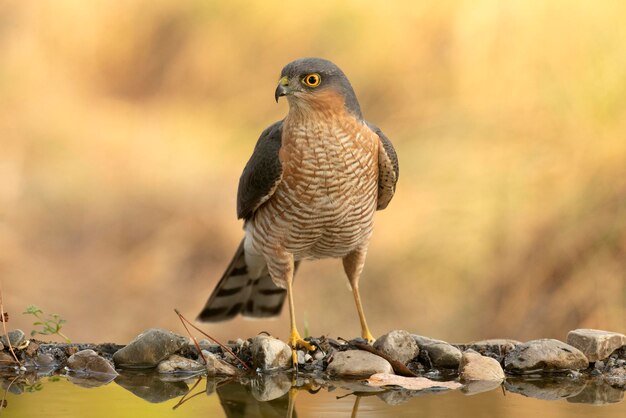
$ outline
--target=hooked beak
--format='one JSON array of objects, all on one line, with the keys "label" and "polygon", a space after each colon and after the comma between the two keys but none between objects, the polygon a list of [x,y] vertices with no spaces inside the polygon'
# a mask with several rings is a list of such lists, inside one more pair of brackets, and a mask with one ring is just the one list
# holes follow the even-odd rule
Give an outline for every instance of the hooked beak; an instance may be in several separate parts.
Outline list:
[{"label": "hooked beak", "polygon": [[287,95],[290,91],[288,87],[289,81],[288,77],[286,76],[281,78],[277,87],[275,91],[275,99],[277,103],[279,98],[279,97]]}]

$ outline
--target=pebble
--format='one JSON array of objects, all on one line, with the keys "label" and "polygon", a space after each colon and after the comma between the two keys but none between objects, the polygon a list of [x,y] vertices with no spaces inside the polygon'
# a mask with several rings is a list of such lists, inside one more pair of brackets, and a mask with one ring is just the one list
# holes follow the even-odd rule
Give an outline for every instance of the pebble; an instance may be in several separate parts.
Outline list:
[{"label": "pebble", "polygon": [[187,344],[186,338],[168,331],[160,329],[149,329],[139,335],[126,346],[113,354],[113,359],[116,365],[121,368],[154,368],[163,360],[174,354]]},{"label": "pebble", "polygon": [[378,338],[374,344],[374,348],[386,354],[393,359],[405,364],[406,364],[419,355],[419,349],[418,345],[409,332],[402,330],[394,330]]},{"label": "pebble", "polygon": [[253,338],[251,346],[252,360],[254,367],[264,371],[279,369],[287,369],[292,367],[292,351],[289,345],[278,339],[264,335],[259,335]]},{"label": "pebble", "polygon": [[191,373],[204,370],[204,365],[195,360],[189,359],[175,354],[168,357],[167,359],[160,362],[157,367],[157,371],[162,374],[185,373]]},{"label": "pebble", "polygon": [[200,366],[202,367],[206,367],[206,369],[208,376],[235,376],[240,374],[240,370],[236,367],[221,359],[213,353],[205,350],[203,350],[202,353],[207,362],[206,366]]},{"label": "pebble", "polygon": [[434,368],[449,368],[454,369],[458,368],[461,360],[462,354],[460,350],[447,342],[417,335],[412,335],[413,338],[419,346],[420,353],[419,358],[428,366],[429,360]]},{"label": "pebble", "polygon": [[368,352],[360,350],[346,350],[348,351],[336,352],[333,357],[332,362],[328,365],[327,372],[332,375],[353,378],[357,378],[368,377],[377,373],[382,373],[393,374],[393,370],[391,365],[387,360]]},{"label": "pebble", "polygon": [[505,378],[504,372],[499,362],[493,358],[484,356],[472,351],[467,351],[463,353],[459,368],[459,374],[462,381],[491,381],[502,382]]},{"label": "pebble", "polygon": [[93,349],[88,349],[79,351],[68,358],[67,363],[69,370],[86,374],[95,374],[118,375],[112,364],[108,360],[98,355]]},{"label": "pebble", "polygon": [[484,356],[487,356],[495,358],[500,361],[502,361],[504,357],[518,345],[523,344],[519,341],[510,339],[488,339],[473,342],[466,344],[459,344],[458,347],[463,351],[470,349],[475,351]]},{"label": "pebble", "polygon": [[594,362],[608,358],[613,352],[626,344],[626,336],[623,334],[601,330],[589,329],[576,329],[568,333],[567,338],[567,343],[582,351],[590,362]]},{"label": "pebble", "polygon": [[588,365],[588,361],[584,354],[575,347],[554,339],[541,339],[539,340],[533,340],[518,346],[515,349],[508,353],[504,360],[505,370],[515,373],[528,373],[540,371],[550,372],[587,369]]},{"label": "pebble", "polygon": [[9,340],[11,345],[14,349],[18,348],[24,341],[25,337],[25,333],[19,329],[14,329],[16,330],[9,331],[8,334],[9,339],[7,341],[7,335],[1,335],[0,340],[4,346],[9,346]]}]

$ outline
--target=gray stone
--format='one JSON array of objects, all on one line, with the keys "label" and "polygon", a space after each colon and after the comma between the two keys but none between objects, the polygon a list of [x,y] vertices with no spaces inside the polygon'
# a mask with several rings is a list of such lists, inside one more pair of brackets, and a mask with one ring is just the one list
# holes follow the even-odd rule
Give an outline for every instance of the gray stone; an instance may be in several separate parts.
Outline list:
[{"label": "gray stone", "polygon": [[205,350],[201,351],[207,362],[206,366],[207,376],[235,376],[240,374],[240,370],[236,367],[217,357],[217,355]]},{"label": "gray stone", "polygon": [[417,335],[412,335],[413,338],[419,346],[420,353],[419,358],[428,366],[429,361],[434,368],[450,368],[454,369],[458,368],[461,360],[462,354],[460,350],[447,342],[426,337]]},{"label": "gray stone", "polygon": [[114,376],[118,375],[112,364],[108,360],[98,355],[93,349],[85,349],[87,350],[82,350],[70,356],[67,361],[67,367],[72,371],[90,375],[95,374],[113,375]]},{"label": "gray stone", "polygon": [[606,374],[602,376],[605,381],[610,385],[620,387],[626,390],[626,367],[617,367],[612,369]]},{"label": "gray stone", "polygon": [[7,352],[1,351],[0,352],[0,369],[6,367],[12,367],[16,364],[15,360],[11,354]]},{"label": "gray stone", "polygon": [[165,330],[159,329],[149,329],[138,336],[126,346],[118,351],[113,355],[113,359],[116,365],[121,368],[154,368],[163,360],[174,354],[187,344],[186,338]]},{"label": "gray stone", "polygon": [[1,334],[0,340],[4,346],[9,346],[9,340],[11,345],[14,349],[20,346],[24,342],[25,336],[24,332],[19,329],[14,329],[16,330],[9,331],[8,334],[9,339],[7,341],[7,335]]},{"label": "gray stone", "polygon": [[386,354],[393,359],[405,364],[414,358],[419,354],[419,348],[417,343],[407,331],[401,330],[394,330],[378,338],[374,344],[374,348]]},{"label": "gray stone", "polygon": [[573,403],[580,403],[598,405],[602,405],[621,402],[624,397],[624,392],[620,389],[615,388],[601,380],[589,380],[583,390],[574,396],[567,398],[567,401]]},{"label": "gray stone", "polygon": [[518,346],[515,349],[508,353],[504,360],[505,370],[515,373],[530,373],[539,371],[552,372],[587,369],[588,365],[588,361],[584,354],[575,347],[554,339],[541,339],[539,340],[533,340]]},{"label": "gray stone", "polygon": [[328,366],[327,371],[330,375],[355,378],[368,377],[377,373],[382,373],[393,374],[393,370],[391,365],[387,360],[368,352],[360,350],[346,350],[348,351],[336,352],[334,355],[332,361]]},{"label": "gray stone", "polygon": [[275,338],[263,335],[259,335],[253,338],[251,346],[252,360],[254,366],[264,371],[278,369],[286,369],[292,367],[292,350],[287,344]]},{"label": "gray stone", "polygon": [[567,338],[567,343],[582,351],[590,362],[594,362],[608,358],[613,352],[626,344],[626,335],[618,333],[592,329],[576,329],[568,333]]},{"label": "gray stone", "polygon": [[463,353],[459,368],[459,372],[461,380],[466,381],[493,381],[502,382],[505,378],[504,372],[499,362],[491,357],[486,357],[471,351],[467,351]]},{"label": "gray stone", "polygon": [[39,354],[35,357],[34,361],[37,367],[46,368],[55,367],[56,365],[56,361],[52,355],[45,353],[41,353],[43,354]]},{"label": "gray stone", "polygon": [[572,379],[568,377],[555,375],[556,376],[543,376],[539,378],[515,377],[508,377],[504,382],[506,390],[513,393],[517,393],[525,396],[543,400],[557,400],[571,397],[576,395],[584,389],[585,385],[585,381],[581,379]]},{"label": "gray stone", "polygon": [[167,359],[160,362],[157,367],[157,371],[162,374],[185,373],[191,373],[200,371],[204,370],[204,365],[196,361],[175,354],[168,357]]}]

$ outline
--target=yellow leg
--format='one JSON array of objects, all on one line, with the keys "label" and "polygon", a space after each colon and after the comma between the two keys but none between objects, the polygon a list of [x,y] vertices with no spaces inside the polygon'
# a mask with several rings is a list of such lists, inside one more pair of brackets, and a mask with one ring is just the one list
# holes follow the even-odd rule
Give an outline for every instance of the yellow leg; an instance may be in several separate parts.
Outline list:
[{"label": "yellow leg", "polygon": [[375,339],[369,330],[361,302],[358,285],[358,283],[352,284],[353,294],[358,313],[362,331],[361,334],[362,338],[370,343],[374,343]]},{"label": "yellow leg", "polygon": [[366,249],[361,249],[353,252],[344,257],[343,260],[344,269],[348,277],[352,290],[361,326],[361,337],[372,344],[375,340],[368,327],[363,309],[359,292],[359,280],[365,261]]},{"label": "yellow leg", "polygon": [[289,344],[292,349],[292,361],[295,368],[298,364],[297,359],[297,347],[302,347],[309,351],[314,351],[315,347],[303,339],[300,335],[296,327],[295,311],[293,299],[292,280],[287,280],[287,293],[289,305],[290,313],[291,334],[289,340]]}]

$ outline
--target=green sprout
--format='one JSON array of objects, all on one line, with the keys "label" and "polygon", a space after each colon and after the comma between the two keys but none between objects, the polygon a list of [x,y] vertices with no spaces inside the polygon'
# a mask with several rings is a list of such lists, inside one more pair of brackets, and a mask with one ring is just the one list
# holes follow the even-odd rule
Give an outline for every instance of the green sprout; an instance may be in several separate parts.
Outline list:
[{"label": "green sprout", "polygon": [[71,343],[69,338],[61,332],[62,324],[66,323],[67,321],[57,314],[47,314],[44,318],[44,312],[38,307],[34,305],[29,305],[23,314],[34,315],[37,319],[33,324],[33,326],[42,328],[39,330],[31,330],[31,337],[37,334],[46,335],[57,335],[64,339],[67,343]]}]

